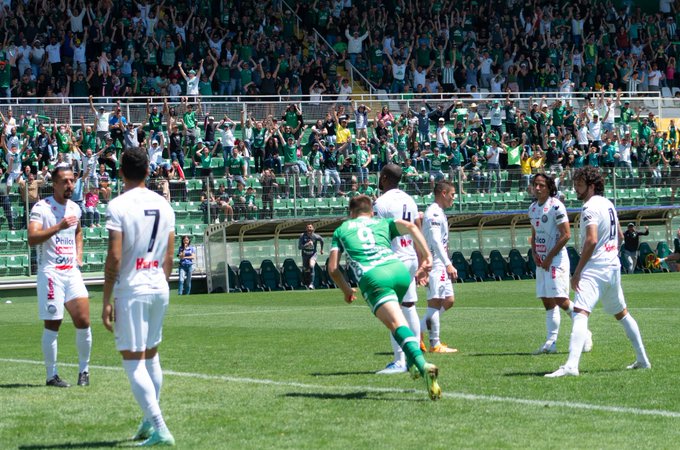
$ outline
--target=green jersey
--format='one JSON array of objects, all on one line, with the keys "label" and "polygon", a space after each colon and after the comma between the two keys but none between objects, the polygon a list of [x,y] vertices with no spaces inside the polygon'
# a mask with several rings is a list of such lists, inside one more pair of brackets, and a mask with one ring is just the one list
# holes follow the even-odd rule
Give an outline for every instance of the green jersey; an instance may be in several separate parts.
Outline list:
[{"label": "green jersey", "polygon": [[507,149],[508,163],[509,167],[510,165],[515,166],[515,165],[519,166],[520,165],[522,146],[518,146],[516,147],[508,147]]},{"label": "green jersey", "polygon": [[308,156],[308,162],[310,167],[315,170],[321,170],[321,153],[318,151],[312,151]]},{"label": "green jersey", "polygon": [[298,117],[296,112],[294,111],[286,111],[286,112],[283,118],[286,126],[288,126],[294,129],[298,126]]},{"label": "green jersey", "polygon": [[282,146],[283,152],[283,156],[284,164],[292,164],[298,162],[297,155],[297,147],[295,144],[291,145],[285,144]]},{"label": "green jersey", "polygon": [[448,158],[444,155],[431,153],[426,156],[429,161],[430,159],[430,163],[431,171],[439,171],[442,169],[442,165],[444,161]]},{"label": "green jersey", "polygon": [[383,219],[372,217],[361,217],[346,221],[333,233],[331,251],[335,249],[346,253],[350,267],[354,272],[359,281],[364,274],[377,267],[386,264],[398,259],[391,248],[391,240],[400,235],[393,219]]},{"label": "green jersey", "polygon": [[33,117],[24,119],[23,124],[24,129],[26,134],[27,135],[31,138],[35,137],[36,131],[37,121]]},{"label": "green jersey", "polygon": [[95,133],[94,131],[89,133],[85,132],[83,133],[82,148],[84,152],[88,149],[92,150],[94,154],[96,147],[96,131]]},{"label": "green jersey", "polygon": [[258,148],[263,148],[265,144],[265,134],[266,130],[264,128],[260,129],[255,128],[253,131],[253,147]]},{"label": "green jersey", "polygon": [[243,158],[241,156],[233,157],[233,156],[228,158],[227,166],[228,166],[230,176],[231,175],[243,175],[243,167],[245,163]]},{"label": "green jersey", "polygon": [[187,129],[195,129],[196,127],[196,113],[195,111],[191,111],[189,112],[185,112],[183,115],[183,119],[185,126],[186,124]]},{"label": "green jersey", "polygon": [[69,136],[65,133],[57,132],[56,135],[58,151],[60,153],[66,153],[70,152],[69,145]]},{"label": "green jersey", "polygon": [[163,115],[159,113],[151,113],[149,116],[148,121],[150,130],[154,130],[159,131],[162,129],[162,123]]}]

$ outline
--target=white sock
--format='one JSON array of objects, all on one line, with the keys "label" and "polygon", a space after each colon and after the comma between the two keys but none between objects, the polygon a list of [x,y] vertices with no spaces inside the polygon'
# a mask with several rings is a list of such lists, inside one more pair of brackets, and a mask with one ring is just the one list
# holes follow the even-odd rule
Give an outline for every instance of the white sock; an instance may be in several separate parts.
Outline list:
[{"label": "white sock", "polygon": [[439,309],[429,308],[428,306],[428,315],[432,309],[430,319],[430,323],[429,338],[431,347],[434,347],[440,344],[440,339],[439,335],[440,327],[440,313]]},{"label": "white sock", "polygon": [[559,329],[561,320],[560,311],[559,307],[555,307],[546,311],[546,342],[556,342],[558,337]]},{"label": "white sock", "polygon": [[628,314],[618,321],[623,327],[629,340],[630,340],[636,354],[637,361],[641,363],[649,364],[649,362],[642,340],[638,325],[635,319],[629,314]]},{"label": "white sock", "polygon": [[76,329],[76,346],[78,351],[79,365],[79,372],[89,372],[89,364],[91,352],[92,344],[92,337],[91,328],[89,327],[85,329]]},{"label": "white sock", "polygon": [[154,384],[147,370],[144,362],[140,360],[123,360],[123,366],[127,374],[133,394],[136,400],[141,408],[146,419],[152,422],[157,431],[168,430],[164,422],[158,402],[156,399]]},{"label": "white sock", "polygon": [[160,398],[160,394],[163,381],[163,375],[161,367],[158,353],[152,358],[145,360],[145,365],[154,386],[156,395],[156,399],[159,403]]},{"label": "white sock", "polygon": [[46,379],[49,380],[57,374],[57,342],[58,332],[44,328],[42,338],[42,348],[46,370]]},{"label": "white sock", "polygon": [[566,365],[568,367],[578,369],[581,356],[584,344],[587,338],[588,328],[588,317],[583,314],[574,314],[572,331],[569,348],[569,356]]},{"label": "white sock", "polygon": [[420,334],[421,330],[421,325],[420,320],[418,316],[417,310],[415,305],[410,307],[402,307],[402,311],[409,327],[415,336],[419,339]]},{"label": "white sock", "polygon": [[393,357],[393,362],[398,364],[405,365],[406,365],[405,359],[405,355],[402,349],[399,345],[394,338],[392,334],[390,334],[390,339],[393,351],[394,359]]}]

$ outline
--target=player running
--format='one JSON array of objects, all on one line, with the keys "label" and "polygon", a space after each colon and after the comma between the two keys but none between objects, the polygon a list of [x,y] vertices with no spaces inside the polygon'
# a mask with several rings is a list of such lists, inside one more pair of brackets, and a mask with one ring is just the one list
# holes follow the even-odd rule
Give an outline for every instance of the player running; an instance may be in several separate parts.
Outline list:
[{"label": "player running", "polygon": [[330,275],[338,287],[342,290],[346,303],[352,303],[356,298],[356,290],[349,285],[339,269],[340,254],[344,251],[347,255],[350,267],[359,281],[359,287],[364,298],[374,314],[390,331],[405,353],[407,362],[415,378],[422,376],[426,382],[429,397],[433,400],[441,398],[441,390],[437,381],[439,368],[427,362],[418,346],[418,339],[410,330],[399,305],[411,283],[412,277],[408,270],[391,249],[391,240],[397,236],[409,234],[414,242],[420,263],[416,277],[422,282],[431,267],[431,256],[427,248],[424,238],[416,226],[412,223],[401,220],[373,218],[372,199],[362,194],[351,199],[349,204],[350,218],[337,228],[333,235],[328,265]]},{"label": "player running", "polygon": [[[402,170],[400,166],[390,163],[383,167],[380,173],[379,186],[383,193],[374,203],[374,212],[377,217],[384,218],[399,219],[413,223],[420,229],[421,221],[415,201],[405,192],[397,188],[402,176]],[[416,308],[417,297],[415,276],[418,266],[418,258],[410,235],[397,236],[392,240],[391,247],[393,251],[407,268],[411,276],[411,282],[401,304],[401,309],[410,329],[415,336],[420,336],[420,322]],[[376,373],[380,374],[391,374],[402,373],[408,371],[404,352],[391,334],[391,342],[393,350],[394,358],[385,368]]]},{"label": "player running", "polygon": [[69,313],[76,329],[76,344],[79,362],[79,372],[77,384],[81,386],[89,386],[89,365],[92,343],[92,335],[90,326],[88,293],[79,269],[82,264],[83,236],[80,223],[81,209],[76,203],[70,200],[74,190],[75,178],[70,165],[59,165],[51,172],[54,195],[36,203],[31,210],[28,228],[28,244],[36,247],[38,269],[37,286],[40,319],[44,321],[44,328],[42,338],[42,347],[47,375],[46,385],[56,387],[69,387],[70,385],[59,377],[57,369],[57,344],[58,332],[63,319],[65,308]]},{"label": "player running", "polygon": [[164,316],[169,302],[169,292],[168,279],[173,267],[175,218],[172,208],[164,198],[144,187],[149,167],[148,156],[143,149],[135,147],[124,152],[121,158],[121,172],[125,186],[125,192],[110,202],[107,212],[107,228],[109,232],[108,251],[105,267],[102,318],[104,326],[110,331],[115,331],[116,348],[120,351],[133,394],[144,414],[143,420],[133,440],[146,439],[141,446],[164,445],[174,445],[174,438],[166,426],[159,405],[159,399],[163,376],[158,353],[158,346],[162,339],[162,328]]},{"label": "player running", "polygon": [[[529,208],[529,216],[532,227],[532,253],[536,266],[536,296],[541,298],[546,311],[546,342],[533,353],[535,354],[555,353],[561,318],[559,308],[563,309],[571,316],[573,312],[573,305],[569,298],[569,278],[570,264],[567,252],[565,247],[571,236],[569,222],[565,206],[557,197],[557,187],[554,179],[549,175],[541,173],[534,175],[532,182],[536,199]],[[589,330],[583,352],[589,352],[592,348],[592,335]]]}]

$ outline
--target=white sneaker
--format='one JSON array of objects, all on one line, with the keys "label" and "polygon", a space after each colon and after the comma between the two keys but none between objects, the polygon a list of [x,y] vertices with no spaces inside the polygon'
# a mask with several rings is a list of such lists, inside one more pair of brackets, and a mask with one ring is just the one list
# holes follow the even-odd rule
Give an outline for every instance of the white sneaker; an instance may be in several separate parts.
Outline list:
[{"label": "white sneaker", "polygon": [[400,363],[394,362],[390,362],[385,368],[375,373],[377,374],[388,375],[394,374],[405,373],[408,371],[407,366]]},{"label": "white sneaker", "polygon": [[560,366],[560,368],[553,372],[548,374],[545,374],[545,377],[552,378],[562,377],[567,376],[579,376],[579,372],[578,369],[565,366]]},{"label": "white sneaker", "polygon": [[652,364],[647,361],[648,362],[642,362],[636,361],[632,364],[627,366],[627,369],[633,369],[631,370],[638,369],[650,369]]},{"label": "white sneaker", "polygon": [[538,349],[533,352],[534,355],[547,354],[553,354],[557,353],[556,345],[556,341],[552,341],[554,342],[547,342],[544,344]]},{"label": "white sneaker", "polygon": [[592,351],[593,345],[592,337],[592,333],[589,329],[588,331],[587,338],[585,342],[583,347],[583,351],[584,353],[588,353]]}]

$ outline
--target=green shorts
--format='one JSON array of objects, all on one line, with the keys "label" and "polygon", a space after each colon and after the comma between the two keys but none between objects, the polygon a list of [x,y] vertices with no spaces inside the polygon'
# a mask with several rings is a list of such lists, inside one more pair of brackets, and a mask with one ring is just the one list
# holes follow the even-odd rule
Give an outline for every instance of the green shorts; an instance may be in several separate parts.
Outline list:
[{"label": "green shorts", "polygon": [[397,259],[386,264],[375,267],[363,275],[359,282],[359,287],[365,300],[374,314],[384,303],[391,301],[397,301],[401,304],[402,300],[408,289],[412,279],[410,272],[402,262]]}]

